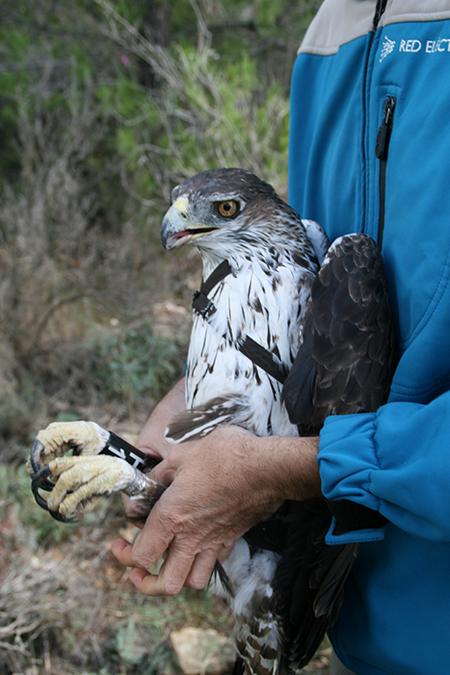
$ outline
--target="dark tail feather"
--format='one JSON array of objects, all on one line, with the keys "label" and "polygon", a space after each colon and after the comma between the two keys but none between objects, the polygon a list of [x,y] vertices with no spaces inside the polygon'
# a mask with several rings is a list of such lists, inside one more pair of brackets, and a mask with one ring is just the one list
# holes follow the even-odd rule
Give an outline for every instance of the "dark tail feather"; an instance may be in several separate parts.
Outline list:
[{"label": "dark tail feather", "polygon": [[324,499],[305,502],[290,503],[289,524],[285,550],[276,573],[274,585],[280,599],[277,613],[283,620],[283,625],[286,642],[283,663],[284,668],[291,671],[303,667],[309,662],[320,645],[327,630],[336,619],[343,599],[344,585],[356,557],[357,545],[345,545],[329,546],[324,543],[324,536],[330,524],[331,515]]},{"label": "dark tail feather", "polygon": [[233,668],[232,675],[244,675],[245,671],[244,661],[241,657],[237,657]]},{"label": "dark tail feather", "polygon": [[228,575],[220,562],[216,562],[213,573],[220,581],[223,587],[231,598],[234,596],[234,591],[230,580]]},{"label": "dark tail feather", "polygon": [[[317,563],[317,568],[311,579],[311,587],[317,589],[316,595],[313,607],[315,616],[330,616],[331,622],[336,618],[342,604],[344,585],[349,575],[357,555],[358,548],[358,544],[350,544],[338,547],[322,545],[322,550]],[[333,548],[340,549],[334,553]]]}]

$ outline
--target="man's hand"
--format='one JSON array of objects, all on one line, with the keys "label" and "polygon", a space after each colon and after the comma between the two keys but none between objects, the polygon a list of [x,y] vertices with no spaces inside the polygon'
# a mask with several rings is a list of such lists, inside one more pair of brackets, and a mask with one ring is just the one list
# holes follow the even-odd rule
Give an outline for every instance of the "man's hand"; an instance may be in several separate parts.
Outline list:
[{"label": "man's hand", "polygon": [[[254,525],[270,516],[284,499],[301,499],[320,495],[320,484],[316,465],[317,439],[281,438],[273,437],[259,438],[237,427],[222,426],[203,439],[171,447],[164,459],[149,475],[156,480],[170,486],[150,513],[145,525],[132,546],[120,538],[113,543],[112,550],[117,559],[125,565],[136,568],[130,573],[130,580],[142,592],[149,595],[170,595],[178,593],[184,585],[201,588],[207,585],[217,559],[224,559],[237,539]],[[162,556],[164,563],[158,576],[147,572]]]}]

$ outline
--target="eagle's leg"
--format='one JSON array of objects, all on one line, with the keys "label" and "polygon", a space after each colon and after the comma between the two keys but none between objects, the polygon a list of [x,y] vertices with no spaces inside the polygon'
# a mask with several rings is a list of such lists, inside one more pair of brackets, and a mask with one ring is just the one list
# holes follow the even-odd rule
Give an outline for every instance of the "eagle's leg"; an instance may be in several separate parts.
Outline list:
[{"label": "eagle's leg", "polygon": [[[101,454],[110,439],[110,433],[94,422],[78,421],[65,423],[53,423],[39,432],[33,445],[29,469],[33,475],[32,480],[33,490],[39,504],[61,520],[73,519],[82,504],[98,496],[120,491],[135,499],[143,516],[148,514],[155,502],[162,493],[163,487],[121,458]],[[50,494],[46,502],[39,489],[47,490]],[[72,450],[75,456],[62,456]]]},{"label": "eagle's leg", "polygon": [[281,644],[280,625],[274,606],[273,581],[279,560],[279,554],[250,546],[243,538],[237,541],[223,566],[234,595],[230,595],[217,577],[212,579],[211,590],[228,601],[235,619],[235,636],[237,649],[243,663],[245,672],[254,675],[267,675],[277,672],[279,661]]},{"label": "eagle's leg", "polygon": [[55,481],[54,487],[49,496],[47,502],[49,509],[62,515],[67,518],[71,518],[75,516],[79,508],[87,501],[101,495],[108,495],[119,491],[145,502],[147,513],[162,493],[163,487],[123,460],[115,457],[96,455],[97,456],[63,457],[52,460],[48,465],[51,479]]}]

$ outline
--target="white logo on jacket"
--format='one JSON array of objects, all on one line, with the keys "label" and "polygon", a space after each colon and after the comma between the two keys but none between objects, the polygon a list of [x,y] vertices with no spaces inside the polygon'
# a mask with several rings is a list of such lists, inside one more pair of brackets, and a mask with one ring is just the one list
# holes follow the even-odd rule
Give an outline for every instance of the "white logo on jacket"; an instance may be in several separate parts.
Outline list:
[{"label": "white logo on jacket", "polygon": [[394,51],[395,46],[396,42],[395,40],[391,40],[386,34],[384,38],[381,48],[380,56],[379,57],[379,61],[380,63],[390,54]]}]

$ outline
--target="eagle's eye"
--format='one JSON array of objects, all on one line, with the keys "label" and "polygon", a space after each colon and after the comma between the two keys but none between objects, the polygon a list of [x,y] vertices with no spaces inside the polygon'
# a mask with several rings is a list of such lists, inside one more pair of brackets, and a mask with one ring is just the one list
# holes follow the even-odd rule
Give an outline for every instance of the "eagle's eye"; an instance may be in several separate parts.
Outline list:
[{"label": "eagle's eye", "polygon": [[219,215],[225,218],[230,218],[236,215],[239,211],[240,206],[238,201],[234,200],[227,200],[223,201],[217,202],[214,204]]}]

